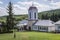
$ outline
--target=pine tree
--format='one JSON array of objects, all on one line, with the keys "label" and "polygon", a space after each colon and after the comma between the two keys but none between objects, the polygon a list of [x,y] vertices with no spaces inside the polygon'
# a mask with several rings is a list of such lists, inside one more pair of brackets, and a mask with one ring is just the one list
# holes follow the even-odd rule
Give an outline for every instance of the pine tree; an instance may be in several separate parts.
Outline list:
[{"label": "pine tree", "polygon": [[7,25],[7,31],[11,30],[12,28],[13,30],[14,25],[14,21],[13,12],[12,3],[10,2],[9,2],[8,7],[7,11],[8,9],[8,14],[6,22],[7,23],[6,27]]}]

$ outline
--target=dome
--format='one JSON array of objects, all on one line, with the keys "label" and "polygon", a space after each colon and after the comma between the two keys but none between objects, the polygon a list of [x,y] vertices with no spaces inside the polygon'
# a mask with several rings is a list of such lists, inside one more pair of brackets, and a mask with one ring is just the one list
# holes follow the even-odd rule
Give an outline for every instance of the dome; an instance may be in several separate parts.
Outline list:
[{"label": "dome", "polygon": [[32,5],[29,9],[29,10],[36,9],[37,11],[37,7],[33,6]]}]

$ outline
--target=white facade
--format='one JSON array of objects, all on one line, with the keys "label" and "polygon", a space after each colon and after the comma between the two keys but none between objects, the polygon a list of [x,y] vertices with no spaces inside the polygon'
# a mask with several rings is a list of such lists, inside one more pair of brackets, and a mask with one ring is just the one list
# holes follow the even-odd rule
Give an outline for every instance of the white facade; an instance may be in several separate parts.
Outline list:
[{"label": "white facade", "polygon": [[48,27],[48,32],[55,32],[55,26],[50,26],[52,27]]},{"label": "white facade", "polygon": [[56,22],[55,25],[55,31],[60,32],[60,20]]},{"label": "white facade", "polygon": [[[53,21],[50,20],[39,20],[33,26],[31,26],[31,30],[34,30],[34,31],[45,31],[45,32],[60,32],[60,22],[58,21],[58,23],[56,22],[56,23],[53,23]],[[20,22],[17,26],[18,26],[18,30],[20,27],[24,27],[25,25],[28,25],[28,20],[24,20]],[[19,27],[19,26],[21,26]]]},{"label": "white facade", "polygon": [[53,22],[50,20],[38,20],[33,27],[32,31],[33,29],[34,31],[34,27],[35,29],[38,28],[38,31],[43,31],[50,32],[55,30],[55,28]]},{"label": "white facade", "polygon": [[36,7],[32,5],[28,10],[28,20],[38,20],[38,11]]},{"label": "white facade", "polygon": [[55,27],[56,29],[54,30],[60,30],[60,25],[56,24],[55,23]]},{"label": "white facade", "polygon": [[34,26],[33,25],[32,30],[39,31],[50,32],[55,32],[55,27],[45,26]]}]

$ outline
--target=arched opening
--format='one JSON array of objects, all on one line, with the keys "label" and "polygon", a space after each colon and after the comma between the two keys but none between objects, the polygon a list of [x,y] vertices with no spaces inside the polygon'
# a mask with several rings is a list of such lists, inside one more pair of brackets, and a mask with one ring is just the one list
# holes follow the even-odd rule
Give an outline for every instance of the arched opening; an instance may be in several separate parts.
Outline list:
[{"label": "arched opening", "polygon": [[36,20],[36,13],[34,13],[34,16]]},{"label": "arched opening", "polygon": [[27,30],[27,25],[25,25],[24,28],[24,30]]},{"label": "arched opening", "polygon": [[31,12],[29,14],[30,16],[30,20],[31,18]]},{"label": "arched opening", "polygon": [[29,31],[31,31],[31,27],[29,25]]}]

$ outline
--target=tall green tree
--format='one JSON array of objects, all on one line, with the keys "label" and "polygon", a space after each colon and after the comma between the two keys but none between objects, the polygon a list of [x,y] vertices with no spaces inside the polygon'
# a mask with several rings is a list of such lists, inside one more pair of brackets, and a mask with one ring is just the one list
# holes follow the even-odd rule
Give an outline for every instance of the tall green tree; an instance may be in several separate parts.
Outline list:
[{"label": "tall green tree", "polygon": [[51,20],[55,22],[59,20],[57,14],[53,13],[50,18]]},{"label": "tall green tree", "polygon": [[6,22],[8,24],[6,25],[7,27],[8,32],[9,30],[13,29],[14,25],[14,21],[13,12],[12,3],[10,2],[9,2],[8,7],[7,11],[8,9],[8,14]]}]

